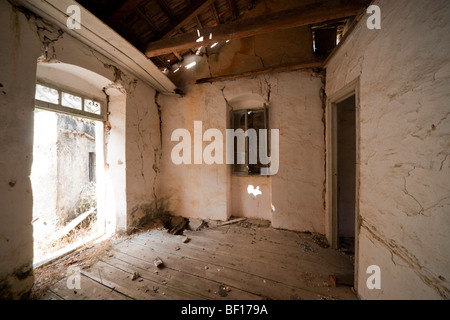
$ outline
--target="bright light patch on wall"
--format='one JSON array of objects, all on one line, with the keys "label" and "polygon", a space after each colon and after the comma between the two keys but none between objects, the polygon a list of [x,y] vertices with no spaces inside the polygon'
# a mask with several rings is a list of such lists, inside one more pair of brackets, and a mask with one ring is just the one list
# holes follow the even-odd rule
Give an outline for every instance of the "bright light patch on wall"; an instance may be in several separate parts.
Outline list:
[{"label": "bright light patch on wall", "polygon": [[226,44],[227,43],[231,40],[226,40]]},{"label": "bright light patch on wall", "polygon": [[179,67],[172,72],[175,73],[179,71],[180,69],[180,67]]},{"label": "bright light patch on wall", "polygon": [[212,33],[210,33],[209,38],[211,41],[212,37]]},{"label": "bright light patch on wall", "polygon": [[200,36],[200,32],[197,28],[197,32],[199,38]]},{"label": "bright light patch on wall", "polygon": [[217,42],[212,45],[211,44],[211,48],[213,48],[219,43]]},{"label": "bright light patch on wall", "polygon": [[273,204],[271,204],[272,213],[273,212],[277,211],[276,210]]},{"label": "bright light patch on wall", "polygon": [[253,185],[249,185],[247,189],[248,194],[253,194],[254,198],[255,197],[259,195],[262,195],[262,191],[260,191],[260,187],[258,186],[257,185],[256,190]]},{"label": "bright light patch on wall", "polygon": [[195,60],[194,62],[191,63],[185,66],[186,69],[189,69],[195,66],[196,64]]},{"label": "bright light patch on wall", "polygon": [[197,42],[202,42],[203,40],[203,36],[199,37],[196,41]]}]

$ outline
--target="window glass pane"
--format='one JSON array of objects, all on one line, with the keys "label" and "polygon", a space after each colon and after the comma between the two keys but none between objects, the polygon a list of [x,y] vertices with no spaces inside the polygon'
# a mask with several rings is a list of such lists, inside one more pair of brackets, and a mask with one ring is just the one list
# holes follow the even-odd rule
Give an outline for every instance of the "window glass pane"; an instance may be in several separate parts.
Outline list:
[{"label": "window glass pane", "polygon": [[36,87],[35,99],[38,100],[47,102],[55,104],[59,104],[58,93],[58,91],[54,89],[44,86],[37,84]]},{"label": "window glass pane", "polygon": [[101,113],[101,104],[98,102],[92,100],[86,99],[84,101],[84,110],[90,113],[92,113],[100,115]]},{"label": "window glass pane", "polygon": [[67,107],[79,110],[82,110],[82,98],[77,96],[72,95],[67,93],[62,92],[62,96],[61,105]]}]

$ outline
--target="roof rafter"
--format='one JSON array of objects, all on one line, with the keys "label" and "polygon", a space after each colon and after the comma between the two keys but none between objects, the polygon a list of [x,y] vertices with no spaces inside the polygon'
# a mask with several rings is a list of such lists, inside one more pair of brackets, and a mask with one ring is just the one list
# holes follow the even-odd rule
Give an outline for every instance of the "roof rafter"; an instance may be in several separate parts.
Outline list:
[{"label": "roof rafter", "polygon": [[107,20],[107,23],[111,25],[117,23],[122,19],[126,17],[145,0],[129,0],[125,2],[124,2],[121,7],[116,10]]},{"label": "roof rafter", "polygon": [[148,44],[145,50],[145,54],[149,57],[157,56],[168,52],[185,50],[195,46],[203,46],[211,44],[218,41],[222,41],[243,38],[275,31],[308,25],[345,17],[356,15],[364,9],[368,2],[364,0],[348,0],[344,6],[339,0],[333,1],[325,1],[317,4],[299,7],[296,8],[236,21],[210,28],[205,28],[200,31],[200,35],[207,35],[212,34],[212,38],[204,36],[203,41],[198,41],[199,38],[197,32],[191,32],[171,38],[166,37],[165,39],[158,40]]},{"label": "roof rafter", "polygon": [[167,38],[171,36],[175,33],[188,22],[195,18],[195,17],[208,8],[208,6],[214,2],[214,0],[203,0],[205,1],[201,1],[194,5],[186,11],[182,17],[180,17],[179,22],[175,22],[168,26],[162,33],[163,34],[162,39]]}]

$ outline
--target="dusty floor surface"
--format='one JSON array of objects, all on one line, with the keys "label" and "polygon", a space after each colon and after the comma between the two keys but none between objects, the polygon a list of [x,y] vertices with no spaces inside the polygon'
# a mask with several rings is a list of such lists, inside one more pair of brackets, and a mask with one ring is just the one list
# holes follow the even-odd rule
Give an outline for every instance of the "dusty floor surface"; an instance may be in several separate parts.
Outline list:
[{"label": "dusty floor surface", "polygon": [[[51,264],[35,270],[36,283],[33,292],[33,298],[38,299],[182,299],[196,300],[207,299],[257,300],[262,299],[295,300],[358,299],[349,285],[334,285],[330,279],[330,275],[345,278],[351,277],[353,269],[353,257],[338,251],[326,248],[326,241],[319,235],[293,232],[273,229],[266,222],[255,220],[245,220],[238,223],[221,226],[215,222],[197,223],[193,229],[190,225],[178,235],[171,234],[160,223],[155,223],[131,236],[116,236],[109,240],[95,245],[89,245]],[[164,262],[157,267],[154,261],[158,259]]]}]

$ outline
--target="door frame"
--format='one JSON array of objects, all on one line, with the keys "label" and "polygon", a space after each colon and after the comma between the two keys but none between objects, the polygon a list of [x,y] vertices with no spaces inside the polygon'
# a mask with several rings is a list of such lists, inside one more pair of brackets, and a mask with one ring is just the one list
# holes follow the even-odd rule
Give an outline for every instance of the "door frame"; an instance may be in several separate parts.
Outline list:
[{"label": "door frame", "polygon": [[359,206],[360,178],[360,82],[359,77],[354,80],[335,93],[329,96],[327,100],[326,111],[326,166],[327,196],[327,237],[330,244],[333,249],[338,249],[338,191],[337,170],[338,166],[337,149],[337,105],[352,96],[355,95],[356,142],[355,189],[355,255],[354,278],[354,287],[356,291],[358,287],[359,238],[360,221]]}]

